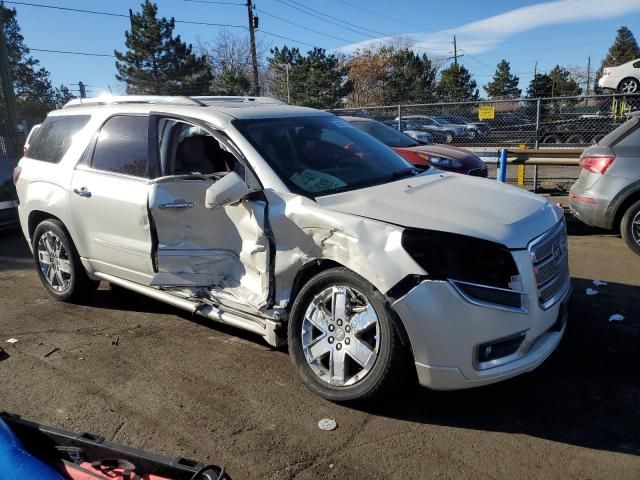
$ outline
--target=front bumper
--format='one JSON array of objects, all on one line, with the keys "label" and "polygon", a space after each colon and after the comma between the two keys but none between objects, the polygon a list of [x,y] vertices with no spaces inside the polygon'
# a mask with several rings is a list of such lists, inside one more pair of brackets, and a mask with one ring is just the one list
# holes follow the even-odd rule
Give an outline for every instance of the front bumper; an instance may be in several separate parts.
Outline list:
[{"label": "front bumper", "polygon": [[[531,296],[528,307],[524,312],[472,303],[461,296],[451,283],[443,281],[424,281],[392,304],[407,332],[413,352],[420,385],[438,390],[449,390],[469,388],[490,384],[531,371],[541,364],[556,348],[564,334],[568,299],[571,291],[569,278],[567,278],[556,303],[544,311],[538,303],[536,294]],[[523,340],[516,352],[495,363],[492,367],[478,367],[478,346],[515,335],[524,335]],[[536,292],[535,278],[532,274],[523,277],[524,292]],[[528,252],[520,252],[513,257],[521,257],[517,263],[528,261]]]}]

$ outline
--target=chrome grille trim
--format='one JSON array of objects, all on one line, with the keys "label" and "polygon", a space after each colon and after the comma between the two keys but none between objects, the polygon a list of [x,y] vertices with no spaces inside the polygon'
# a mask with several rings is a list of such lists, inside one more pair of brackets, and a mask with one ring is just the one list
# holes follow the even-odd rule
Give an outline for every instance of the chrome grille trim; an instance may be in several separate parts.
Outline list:
[{"label": "chrome grille trim", "polygon": [[[546,310],[559,301],[562,296],[560,293],[569,282],[568,250],[567,245],[566,226],[563,219],[557,226],[531,242],[528,248],[532,263],[537,287],[539,303],[542,309]],[[554,251],[560,254],[555,255]]]}]

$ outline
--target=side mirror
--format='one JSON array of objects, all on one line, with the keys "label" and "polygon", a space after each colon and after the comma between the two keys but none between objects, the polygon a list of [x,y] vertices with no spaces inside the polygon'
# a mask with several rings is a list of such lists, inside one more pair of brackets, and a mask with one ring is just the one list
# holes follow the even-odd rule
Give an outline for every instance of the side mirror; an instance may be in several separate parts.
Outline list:
[{"label": "side mirror", "polygon": [[216,209],[221,207],[239,202],[245,198],[251,192],[242,178],[235,172],[230,172],[212,185],[206,190],[205,205],[207,209]]}]

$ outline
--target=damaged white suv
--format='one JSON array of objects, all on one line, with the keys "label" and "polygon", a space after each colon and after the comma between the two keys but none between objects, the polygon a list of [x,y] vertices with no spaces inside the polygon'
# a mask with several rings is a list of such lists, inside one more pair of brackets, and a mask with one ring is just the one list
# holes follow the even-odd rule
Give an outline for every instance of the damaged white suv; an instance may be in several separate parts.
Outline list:
[{"label": "damaged white suv", "polygon": [[83,300],[101,279],[215,320],[255,332],[275,347],[287,342],[292,360],[305,384],[317,394],[337,402],[370,397],[389,389],[396,380],[415,367],[420,384],[435,389],[467,388],[499,381],[534,369],[552,353],[563,335],[570,289],[565,226],[561,210],[535,195],[487,180],[429,169],[421,173],[383,144],[331,114],[307,108],[291,107],[266,98],[164,97],[111,97],[73,102],[46,117],[15,172],[22,229],[31,246],[40,277],[50,294],[62,300]]}]

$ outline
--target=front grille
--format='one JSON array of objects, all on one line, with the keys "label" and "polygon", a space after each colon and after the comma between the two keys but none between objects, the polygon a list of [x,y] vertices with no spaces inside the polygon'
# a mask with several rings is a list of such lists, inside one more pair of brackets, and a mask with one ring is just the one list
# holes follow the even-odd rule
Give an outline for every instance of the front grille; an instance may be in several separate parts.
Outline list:
[{"label": "front grille", "polygon": [[568,256],[566,228],[563,220],[562,222],[548,233],[532,243],[529,248],[532,260],[538,290],[539,302],[543,308],[549,308],[553,302],[554,298],[561,290],[569,277]]}]

